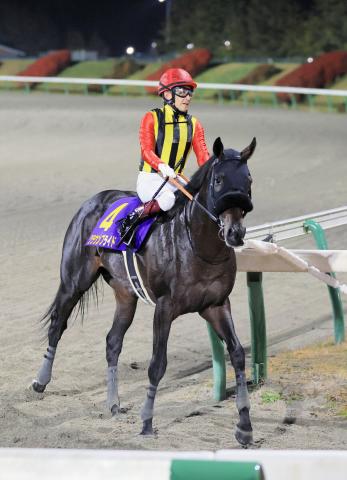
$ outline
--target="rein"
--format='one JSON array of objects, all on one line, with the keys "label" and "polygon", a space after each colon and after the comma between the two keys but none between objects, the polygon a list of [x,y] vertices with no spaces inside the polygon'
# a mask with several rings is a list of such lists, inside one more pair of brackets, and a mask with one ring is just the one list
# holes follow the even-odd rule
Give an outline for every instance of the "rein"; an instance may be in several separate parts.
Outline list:
[{"label": "rein", "polygon": [[[219,228],[223,228],[223,224],[220,219],[211,212],[203,205],[177,181],[173,179],[170,179],[170,183],[171,183],[178,189],[192,202],[199,206],[199,208],[205,212],[209,217],[209,218],[217,224]],[[189,183],[189,179],[182,174],[179,174],[180,177],[188,183]],[[215,163],[213,163],[212,168],[213,171],[213,167]]]},{"label": "rein", "polygon": [[[184,207],[184,222],[187,235],[192,251],[196,257],[197,257],[203,261],[211,265],[218,265],[225,262],[225,261],[229,260],[230,256],[229,255],[222,259],[217,261],[215,261],[205,258],[196,251],[191,234],[191,229],[190,225],[191,215],[191,210],[193,203],[193,202],[189,204],[190,210],[190,219],[188,217],[187,209],[187,203]],[[199,202],[197,204],[201,205]]]}]

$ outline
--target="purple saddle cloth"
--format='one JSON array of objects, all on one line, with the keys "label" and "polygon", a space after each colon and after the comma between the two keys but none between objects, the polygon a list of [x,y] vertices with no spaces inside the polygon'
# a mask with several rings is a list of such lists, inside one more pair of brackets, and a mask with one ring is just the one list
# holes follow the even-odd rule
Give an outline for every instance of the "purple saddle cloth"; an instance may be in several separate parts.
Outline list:
[{"label": "purple saddle cloth", "polygon": [[[96,246],[114,250],[117,251],[123,251],[130,247],[123,242],[119,244],[121,237],[119,231],[123,219],[137,207],[142,204],[138,197],[124,197],[113,203],[102,216],[93,230],[85,246]],[[150,228],[157,217],[151,217],[146,219],[137,227],[131,245],[131,249],[137,252],[145,240]]]}]

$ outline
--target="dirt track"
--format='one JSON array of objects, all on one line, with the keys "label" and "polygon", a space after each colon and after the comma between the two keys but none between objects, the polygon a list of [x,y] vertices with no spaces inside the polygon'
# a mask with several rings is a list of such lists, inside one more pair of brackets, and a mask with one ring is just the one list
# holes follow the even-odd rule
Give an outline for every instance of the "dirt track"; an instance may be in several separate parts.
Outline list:
[{"label": "dirt track", "polygon": [[[211,357],[206,328],[197,315],[188,315],[175,321],[169,344],[169,364],[157,398],[155,423],[159,430],[158,438],[144,439],[136,435],[140,429],[139,411],[145,394],[152,336],[152,308],[140,305],[133,326],[126,336],[120,362],[120,392],[123,405],[129,411],[116,420],[110,418],[105,408],[105,337],[111,325],[114,308],[112,293],[105,285],[104,300],[97,310],[91,305],[87,321],[82,327],[78,319],[64,336],[59,347],[52,381],[43,400],[34,399],[27,388],[38,369],[45,349],[38,320],[51,301],[57,288],[62,240],[70,219],[83,200],[101,190],[111,188],[134,188],[138,160],[137,129],[142,113],[155,105],[148,99],[128,99],[36,94],[29,95],[0,93],[0,217],[2,238],[0,282],[1,294],[0,446],[180,449],[213,449],[238,447],[232,434],[237,416],[233,399],[217,404],[211,398],[212,372],[208,367]],[[258,147],[250,166],[254,180],[253,192],[255,209],[247,221],[251,225],[346,205],[346,116],[341,115],[253,109],[197,104],[192,109],[205,126],[209,148],[218,135],[226,146],[241,149],[256,135]],[[270,354],[331,336],[332,328],[330,305],[325,287],[306,275],[268,274],[264,281]],[[264,407],[259,389],[251,395],[255,445],[267,448],[347,448],[346,420],[325,416],[312,419],[308,405],[301,417],[311,419],[283,429],[282,421],[286,413],[285,402],[278,401]],[[249,328],[245,276],[240,274],[231,299],[237,331],[243,344],[249,346]],[[346,248],[347,228],[341,228],[328,233],[329,248]],[[314,248],[313,238],[308,237],[285,244],[291,247]],[[193,154],[187,174],[195,169]]]}]

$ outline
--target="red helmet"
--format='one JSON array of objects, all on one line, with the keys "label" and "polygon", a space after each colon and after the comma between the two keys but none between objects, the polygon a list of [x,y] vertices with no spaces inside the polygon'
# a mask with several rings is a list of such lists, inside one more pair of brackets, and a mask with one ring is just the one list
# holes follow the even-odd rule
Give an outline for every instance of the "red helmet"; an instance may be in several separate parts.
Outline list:
[{"label": "red helmet", "polygon": [[198,86],[194,81],[189,73],[183,69],[179,68],[172,68],[165,71],[163,75],[160,77],[158,89],[158,95],[161,95],[164,91],[169,90],[176,86],[188,86],[194,89]]}]

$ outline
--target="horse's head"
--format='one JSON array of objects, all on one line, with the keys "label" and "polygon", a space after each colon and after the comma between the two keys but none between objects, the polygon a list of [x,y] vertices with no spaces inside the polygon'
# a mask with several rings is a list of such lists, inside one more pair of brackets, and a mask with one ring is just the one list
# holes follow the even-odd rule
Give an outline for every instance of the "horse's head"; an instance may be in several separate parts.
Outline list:
[{"label": "horse's head", "polygon": [[243,245],[243,240],[246,230],[242,223],[244,216],[253,209],[251,197],[251,187],[252,179],[248,167],[247,162],[255,150],[256,144],[256,139],[254,138],[249,146],[245,148],[241,153],[231,149],[224,150],[221,139],[219,137],[214,141],[213,150],[215,158],[212,167],[208,196],[208,209],[220,219],[222,226],[222,231],[224,240],[227,246],[232,247]]}]

